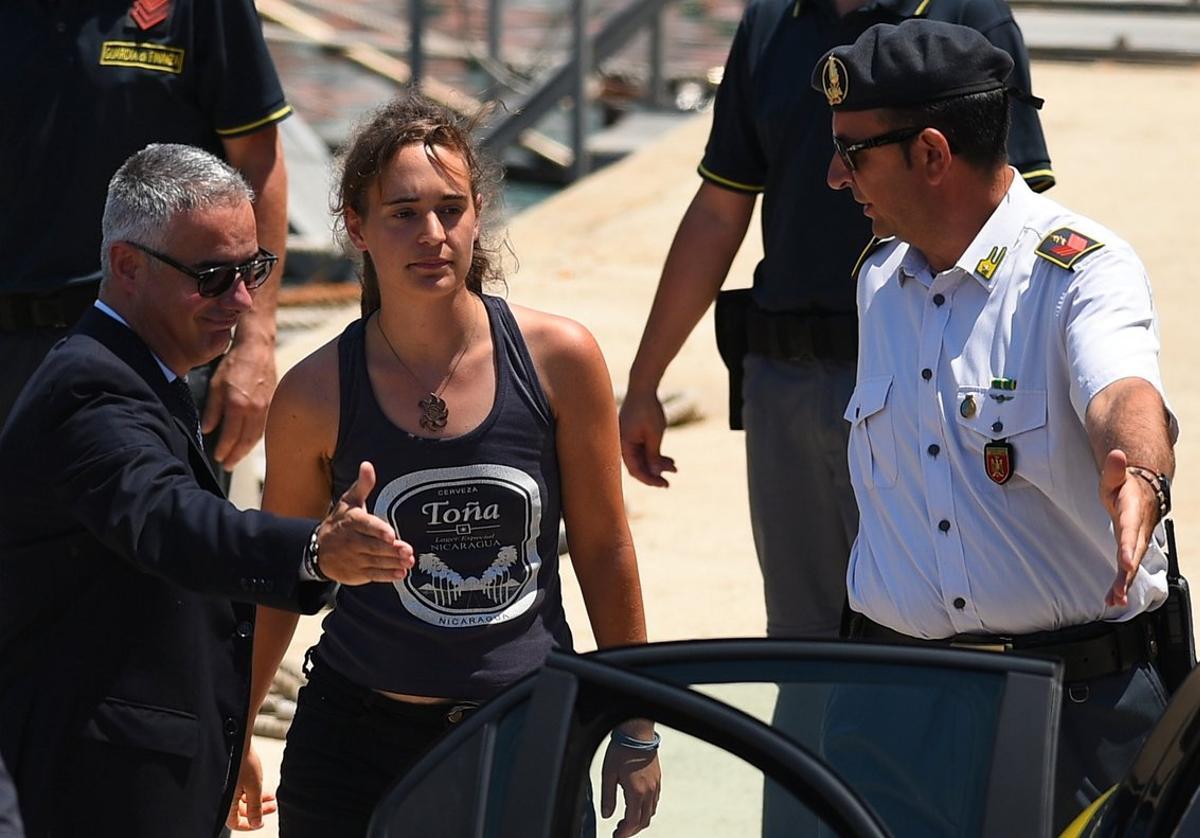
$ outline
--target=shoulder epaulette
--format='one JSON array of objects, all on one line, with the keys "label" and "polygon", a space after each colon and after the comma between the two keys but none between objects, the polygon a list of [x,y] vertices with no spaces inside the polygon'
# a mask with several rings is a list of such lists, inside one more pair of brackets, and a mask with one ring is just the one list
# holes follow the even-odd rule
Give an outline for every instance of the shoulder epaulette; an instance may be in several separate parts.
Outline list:
[{"label": "shoulder epaulette", "polygon": [[1063,227],[1055,230],[1047,235],[1036,248],[1036,255],[1060,267],[1071,270],[1078,261],[1088,254],[1104,246],[1101,242],[1084,235],[1068,227]]},{"label": "shoulder epaulette", "polygon": [[859,255],[850,274],[852,279],[857,279],[859,273],[864,263],[871,254],[883,245],[892,241],[894,236],[883,238],[873,236]]}]

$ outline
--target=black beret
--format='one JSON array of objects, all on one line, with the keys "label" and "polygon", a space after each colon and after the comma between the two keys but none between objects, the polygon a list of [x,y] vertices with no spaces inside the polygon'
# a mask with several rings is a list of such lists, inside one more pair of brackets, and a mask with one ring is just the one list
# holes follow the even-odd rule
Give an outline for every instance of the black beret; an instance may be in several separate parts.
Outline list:
[{"label": "black beret", "polygon": [[923,19],[910,19],[897,24],[876,24],[865,31],[854,43],[831,49],[814,67],[811,83],[815,90],[824,93],[831,108],[846,111],[912,106],[963,95],[1007,88],[1006,82],[1014,66],[1012,58],[970,27]]}]

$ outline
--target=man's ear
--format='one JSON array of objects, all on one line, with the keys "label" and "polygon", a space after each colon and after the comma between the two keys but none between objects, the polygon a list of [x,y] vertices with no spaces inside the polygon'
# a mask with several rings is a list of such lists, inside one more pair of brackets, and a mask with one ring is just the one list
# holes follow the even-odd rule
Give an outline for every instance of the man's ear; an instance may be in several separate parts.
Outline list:
[{"label": "man's ear", "polygon": [[354,247],[361,251],[367,251],[368,249],[366,241],[362,234],[362,218],[353,208],[347,207],[344,212],[344,222],[347,235]]},{"label": "man's ear", "polygon": [[475,218],[474,233],[474,238],[478,239],[481,229],[481,218],[485,203],[482,193],[476,193],[474,197]]},{"label": "man's ear", "polygon": [[934,128],[925,128],[918,136],[913,144],[913,154],[915,162],[919,165],[928,181],[933,185],[940,185],[949,171],[953,156],[949,147],[949,142],[942,132]]},{"label": "man's ear", "polygon": [[109,281],[127,295],[131,295],[137,285],[139,272],[144,264],[144,258],[141,252],[127,243],[118,241],[111,244],[109,250]]}]

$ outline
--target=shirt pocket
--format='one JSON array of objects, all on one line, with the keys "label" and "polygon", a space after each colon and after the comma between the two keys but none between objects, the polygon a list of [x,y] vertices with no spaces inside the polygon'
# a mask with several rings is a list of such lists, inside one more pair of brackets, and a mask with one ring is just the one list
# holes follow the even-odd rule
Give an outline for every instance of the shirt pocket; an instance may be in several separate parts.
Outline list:
[{"label": "shirt pocket", "polygon": [[1012,472],[1014,477],[1044,488],[1049,487],[1051,478],[1047,421],[1047,395],[1045,391],[1031,390],[1002,392],[982,387],[959,387],[955,409],[958,425],[969,432],[963,435],[963,443],[977,456],[979,473],[987,477],[984,449],[989,442],[1005,440],[1012,446]]},{"label": "shirt pocket", "polygon": [[843,417],[851,423],[848,457],[853,477],[867,488],[890,488],[896,484],[898,469],[893,413],[887,408],[893,381],[892,376],[877,376],[858,380]]}]

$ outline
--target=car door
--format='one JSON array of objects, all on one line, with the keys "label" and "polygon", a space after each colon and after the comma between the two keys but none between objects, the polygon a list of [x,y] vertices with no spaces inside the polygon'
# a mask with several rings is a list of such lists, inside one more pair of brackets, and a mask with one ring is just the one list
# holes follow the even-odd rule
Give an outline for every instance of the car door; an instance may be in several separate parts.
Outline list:
[{"label": "car door", "polygon": [[1047,835],[1049,830],[1050,794],[1061,682],[1057,664],[984,652],[800,641],[748,640],[657,644],[580,656],[552,653],[542,670],[502,694],[431,751],[389,794],[376,813],[371,835],[534,836],[587,835],[605,739],[614,726],[630,718],[651,718],[662,734],[663,798],[647,835]]},{"label": "car door", "polygon": [[1125,779],[1085,817],[1078,819],[1064,835],[1092,838],[1156,838],[1160,836],[1200,836],[1200,670],[1194,670],[1176,691],[1162,717],[1151,731]]}]

